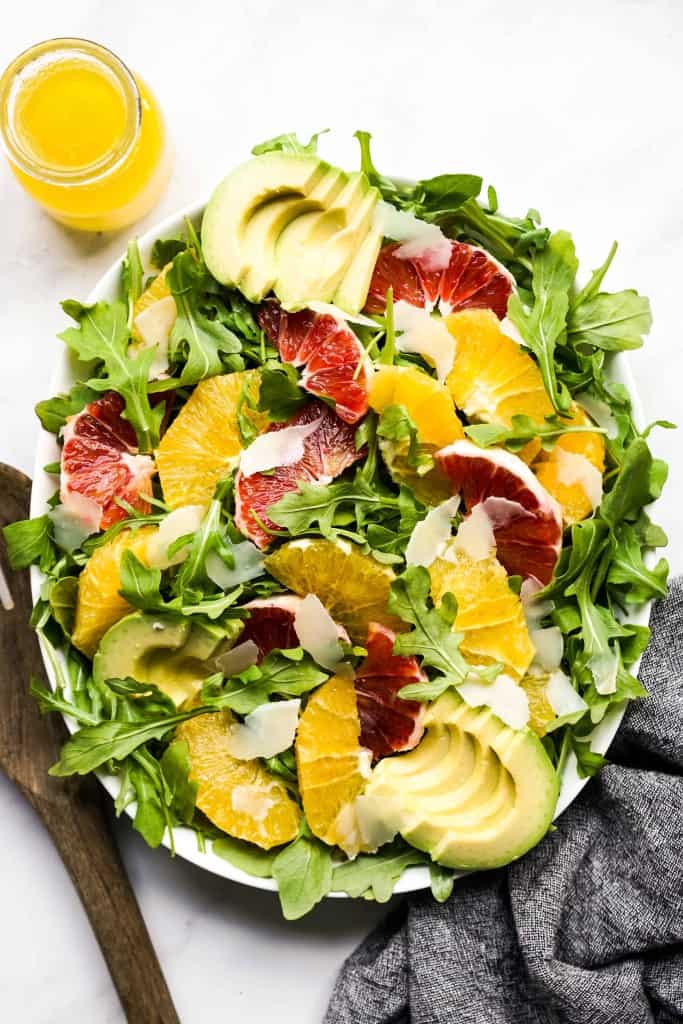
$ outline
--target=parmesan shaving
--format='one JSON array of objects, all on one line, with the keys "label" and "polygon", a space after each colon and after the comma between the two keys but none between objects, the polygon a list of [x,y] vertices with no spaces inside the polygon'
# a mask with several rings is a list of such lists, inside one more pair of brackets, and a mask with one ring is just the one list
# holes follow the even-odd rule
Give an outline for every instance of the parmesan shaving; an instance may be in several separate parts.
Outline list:
[{"label": "parmesan shaving", "polygon": [[400,352],[419,354],[436,369],[438,380],[443,383],[453,367],[456,349],[455,340],[444,324],[442,318],[431,316],[428,310],[413,306],[404,300],[400,300],[394,304],[394,323],[396,330],[403,332],[396,337],[396,347]]},{"label": "parmesan shaving", "polygon": [[454,542],[454,546],[465,553],[474,561],[480,561],[489,557],[495,549],[495,541],[491,522],[483,503],[479,502],[459,526]]},{"label": "parmesan shaving", "polygon": [[168,351],[170,335],[177,317],[177,309],[174,297],[170,295],[156,301],[136,316],[134,322],[137,333],[142,340],[141,348],[156,348],[156,354],[149,371],[149,379],[155,379],[166,373],[169,367]]},{"label": "parmesan shaving", "polygon": [[238,674],[258,662],[259,648],[253,640],[249,639],[229,650],[215,659],[216,667],[228,678]]},{"label": "parmesan shaving", "polygon": [[240,454],[240,469],[244,476],[249,476],[278,467],[293,465],[302,459],[305,452],[304,441],[317,430],[323,417],[319,417],[310,424],[290,426],[282,429],[267,432],[259,436]]},{"label": "parmesan shaving", "polygon": [[592,395],[582,392],[576,396],[576,400],[583,408],[598,426],[606,431],[606,436],[610,439],[615,439],[618,435],[618,426],[616,421],[608,404]]},{"label": "parmesan shaving", "polygon": [[102,511],[99,505],[93,500],[74,490],[68,490],[62,497],[62,503],[48,512],[48,518],[52,521],[53,534],[55,541],[59,547],[66,551],[72,551],[79,547],[87,537],[99,531],[102,517]]},{"label": "parmesan shaving", "polygon": [[258,757],[267,758],[275,756],[292,746],[297,726],[300,704],[300,698],[290,700],[269,702],[262,705],[246,716],[243,723],[233,723],[230,727],[225,743],[226,750],[233,757],[240,760],[251,760]]},{"label": "parmesan shaving", "polygon": [[569,451],[558,446],[554,451],[558,469],[558,483],[569,486],[577,483],[581,486],[594,509],[599,506],[602,500],[603,488],[603,482],[601,473],[585,456]]},{"label": "parmesan shaving", "polygon": [[441,553],[451,533],[451,520],[458,510],[460,503],[460,497],[456,495],[430,510],[425,518],[414,527],[405,552],[406,564],[411,565],[429,566]]},{"label": "parmesan shaving", "polygon": [[375,209],[374,218],[374,227],[382,232],[385,237],[403,243],[395,253],[401,259],[419,259],[425,269],[431,271],[445,270],[450,261],[452,246],[439,227],[420,220],[407,211],[401,211],[384,201],[379,201]]},{"label": "parmesan shaving", "polygon": [[529,629],[529,637],[536,651],[534,661],[547,671],[552,671],[559,668],[564,651],[564,644],[562,634],[558,627],[554,626],[542,629]]},{"label": "parmesan shaving", "polygon": [[313,300],[308,303],[308,308],[317,313],[323,315],[329,315],[342,324],[351,323],[370,327],[376,330],[378,326],[376,322],[369,317],[362,314],[350,314],[334,304]]},{"label": "parmesan shaving", "polygon": [[172,511],[164,518],[150,541],[147,552],[147,561],[151,568],[165,569],[171,566],[178,565],[186,559],[189,553],[189,544],[179,549],[172,557],[168,557],[168,548],[176,541],[182,537],[195,533],[201,524],[205,511],[204,506],[194,505],[180,507]]},{"label": "parmesan shaving", "polygon": [[315,594],[308,594],[300,603],[294,617],[294,629],[302,648],[310,654],[317,663],[333,672],[339,671],[344,655],[340,642],[340,630],[319,599]]},{"label": "parmesan shaving", "polygon": [[211,551],[207,556],[205,562],[206,573],[211,580],[224,591],[240,584],[256,578],[264,574],[264,555],[251,541],[244,541],[232,545],[231,551],[234,561],[234,566],[230,569],[215,551]]},{"label": "parmesan shaving", "polygon": [[512,678],[502,673],[491,683],[482,683],[468,680],[457,688],[459,693],[468,705],[472,707],[488,706],[498,718],[513,729],[523,729],[529,721],[529,706],[527,694]]},{"label": "parmesan shaving", "polygon": [[587,666],[592,674],[597,692],[602,695],[607,695],[616,692],[619,663],[617,656],[611,648],[607,651],[590,657]]},{"label": "parmesan shaving", "polygon": [[588,708],[586,703],[573,687],[571,681],[564,672],[557,670],[550,675],[546,688],[546,696],[550,705],[557,716],[562,717],[584,711]]}]

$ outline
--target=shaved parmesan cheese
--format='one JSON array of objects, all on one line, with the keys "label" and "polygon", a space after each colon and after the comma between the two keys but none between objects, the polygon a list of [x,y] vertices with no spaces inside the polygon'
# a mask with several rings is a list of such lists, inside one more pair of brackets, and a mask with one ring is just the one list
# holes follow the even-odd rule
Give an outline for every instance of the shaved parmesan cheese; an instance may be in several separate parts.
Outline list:
[{"label": "shaved parmesan cheese", "polygon": [[558,446],[554,451],[558,469],[558,483],[568,486],[577,483],[581,486],[594,509],[600,505],[603,492],[603,483],[602,474],[585,456],[569,451]]},{"label": "shaved parmesan cheese", "polygon": [[396,329],[401,332],[396,339],[396,348],[402,352],[419,354],[436,369],[438,380],[443,382],[452,369],[456,351],[455,340],[446,327],[441,318],[431,316],[428,310],[413,306],[404,300],[400,300],[394,304],[394,324]]},{"label": "shaved parmesan cheese", "polygon": [[368,852],[373,852],[394,838],[403,823],[402,809],[398,798],[385,795],[377,796],[361,794],[355,800],[354,804],[358,827],[363,843],[363,849]]},{"label": "shaved parmesan cheese", "polygon": [[360,774],[366,779],[370,777],[372,766],[372,751],[365,747],[361,747],[358,756],[358,765]]},{"label": "shaved parmesan cheese", "polygon": [[163,569],[179,564],[185,560],[189,553],[189,544],[181,548],[169,559],[168,548],[181,537],[195,533],[201,524],[205,513],[204,507],[197,505],[189,505],[177,508],[168,514],[162,521],[158,529],[150,541],[147,552],[147,559],[149,566],[153,568]]},{"label": "shaved parmesan cheese", "polygon": [[305,454],[304,443],[305,439],[315,432],[321,423],[322,417],[318,417],[315,421],[308,424],[286,427],[280,430],[269,431],[259,436],[241,453],[240,468],[244,476],[249,476],[278,467],[292,465],[301,460]]},{"label": "shaved parmesan cheese", "polygon": [[310,654],[317,663],[333,672],[338,671],[344,656],[340,641],[340,630],[319,599],[315,594],[308,594],[300,603],[294,617],[294,629],[302,648]]},{"label": "shaved parmesan cheese", "polygon": [[543,587],[534,577],[529,577],[521,584],[520,595],[528,627],[532,628],[537,627],[541,620],[552,612],[555,604],[550,600],[538,600],[537,594]]},{"label": "shaved parmesan cheese", "polygon": [[240,760],[250,760],[260,757],[266,758],[275,756],[292,746],[298,721],[300,698],[290,700],[265,703],[246,716],[243,723],[234,723],[230,726],[225,746],[228,753],[233,757]]},{"label": "shaved parmesan cheese", "polygon": [[458,528],[454,544],[456,548],[462,551],[474,561],[480,561],[488,557],[495,549],[495,541],[491,522],[483,503],[479,502],[471,511]]},{"label": "shaved parmesan cheese", "polygon": [[618,433],[618,426],[616,421],[608,404],[592,395],[582,392],[576,396],[576,400],[599,427],[605,430],[608,438],[613,439],[617,437]]},{"label": "shaved parmesan cheese", "polygon": [[242,583],[256,578],[264,574],[264,555],[251,541],[245,541],[232,545],[231,550],[235,565],[230,569],[215,551],[211,551],[207,556],[205,562],[206,573],[211,580],[223,590],[228,590]]},{"label": "shaved parmesan cheese", "polygon": [[506,315],[501,322],[500,326],[502,333],[520,346],[524,345],[524,341],[518,329],[511,319]]},{"label": "shaved parmesan cheese", "polygon": [[457,688],[459,693],[468,705],[472,707],[488,706],[498,718],[513,729],[522,729],[529,722],[529,706],[526,692],[511,677],[500,673],[493,683],[481,683],[468,680]]},{"label": "shaved parmesan cheese", "polygon": [[256,821],[262,821],[266,818],[269,811],[275,804],[275,800],[270,795],[270,790],[266,790],[261,786],[252,784],[234,786],[231,795],[232,809],[238,813],[243,813],[248,815]]},{"label": "shaved parmesan cheese", "polygon": [[170,334],[177,317],[177,309],[174,297],[170,295],[155,302],[136,316],[134,322],[137,333],[142,341],[142,348],[156,348],[156,355],[149,371],[149,379],[156,379],[169,369],[168,351]]},{"label": "shaved parmesan cheese", "polygon": [[534,661],[547,671],[552,671],[559,668],[564,651],[564,644],[562,634],[559,628],[553,626],[543,629],[529,629],[529,637],[536,651]]},{"label": "shaved parmesan cheese", "polygon": [[99,531],[102,517],[102,511],[99,505],[93,500],[76,491],[70,490],[63,496],[62,503],[48,512],[48,517],[52,523],[54,539],[59,547],[66,551],[72,551],[79,547],[87,537]]},{"label": "shaved parmesan cheese", "polygon": [[558,717],[562,717],[587,710],[587,704],[574,688],[570,680],[563,671],[557,670],[551,674],[546,687],[546,696],[551,707]]},{"label": "shaved parmesan cheese", "polygon": [[405,552],[406,564],[411,565],[429,566],[438,557],[451,534],[451,520],[458,510],[460,503],[460,496],[456,495],[430,510],[425,518],[414,527]]},{"label": "shaved parmesan cheese", "polygon": [[249,639],[229,650],[214,660],[218,669],[228,678],[238,674],[258,662],[259,648],[253,640]]},{"label": "shaved parmesan cheese", "polygon": [[403,243],[395,254],[401,259],[420,259],[425,269],[432,271],[443,270],[449,265],[451,254],[451,244],[438,226],[420,220],[411,213],[399,210],[385,201],[379,201],[376,207],[374,217],[374,227],[380,230],[385,237]]},{"label": "shaved parmesan cheese", "polygon": [[377,329],[377,323],[369,317],[362,314],[352,314],[331,303],[321,302],[315,300],[308,302],[308,308],[317,313],[324,315],[329,315],[342,324],[352,323]]},{"label": "shaved parmesan cheese", "polygon": [[611,648],[607,651],[590,657],[586,664],[593,676],[595,687],[599,694],[606,695],[616,692],[616,684],[619,665],[618,657]]}]

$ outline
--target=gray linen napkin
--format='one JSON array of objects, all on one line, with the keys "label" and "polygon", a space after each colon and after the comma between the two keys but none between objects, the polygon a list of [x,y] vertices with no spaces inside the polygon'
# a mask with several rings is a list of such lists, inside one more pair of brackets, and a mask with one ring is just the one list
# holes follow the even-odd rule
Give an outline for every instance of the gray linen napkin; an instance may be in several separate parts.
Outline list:
[{"label": "gray linen napkin", "polygon": [[425,895],[410,899],[384,922],[347,960],[338,978],[325,1020],[326,1024],[615,1024],[671,1024],[683,1021],[683,577],[673,581],[668,598],[654,608],[651,621],[654,635],[639,674],[651,697],[632,703],[609,754],[610,762],[557,822],[557,828],[523,859],[508,868],[476,874],[457,882],[452,897],[441,906]]}]

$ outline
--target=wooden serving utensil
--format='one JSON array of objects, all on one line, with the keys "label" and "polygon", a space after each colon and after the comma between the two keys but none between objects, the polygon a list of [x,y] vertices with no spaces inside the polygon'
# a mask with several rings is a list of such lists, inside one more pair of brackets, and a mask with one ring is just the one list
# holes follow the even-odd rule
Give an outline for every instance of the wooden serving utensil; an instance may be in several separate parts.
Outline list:
[{"label": "wooden serving utensil", "polygon": [[[100,946],[128,1020],[134,1024],[179,1024],[179,1020],[142,916],[119,855],[111,827],[107,794],[94,778],[52,778],[47,769],[55,763],[68,732],[60,716],[42,716],[28,689],[31,675],[46,682],[37,639],[28,622],[32,605],[28,571],[13,574],[8,568],[5,545],[0,534],[0,565],[12,599],[4,591],[4,604],[14,603],[11,609],[0,608],[0,767],[25,795],[46,826],[73,881]],[[30,480],[17,470],[0,463],[0,527],[29,515]]]}]

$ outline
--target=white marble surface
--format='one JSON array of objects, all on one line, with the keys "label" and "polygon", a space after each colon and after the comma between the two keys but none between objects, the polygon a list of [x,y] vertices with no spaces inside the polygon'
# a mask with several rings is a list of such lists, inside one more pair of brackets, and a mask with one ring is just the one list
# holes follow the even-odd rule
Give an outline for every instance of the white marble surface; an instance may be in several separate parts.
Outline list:
[{"label": "white marble surface", "polygon": [[[0,65],[38,38],[72,34],[104,41],[147,77],[162,99],[177,144],[177,168],[168,192],[144,226],[207,192],[224,170],[247,154],[250,144],[284,130],[335,129],[324,150],[335,160],[357,161],[351,134],[358,126],[374,130],[379,168],[415,177],[450,170],[490,174],[508,211],[538,207],[550,225],[570,227],[587,267],[598,265],[615,236],[622,243],[611,285],[636,287],[651,296],[656,320],[648,347],[632,359],[648,417],[682,419],[681,271],[683,267],[682,142],[680,115],[683,8],[676,0],[576,0],[571,6],[527,0],[380,2],[340,5],[324,0],[301,0],[295,5],[263,0],[249,4],[72,0],[35,0],[13,5],[0,37]],[[320,1021],[336,968],[381,913],[367,904],[331,900],[300,924],[284,925],[271,895],[246,890],[146,848],[125,822],[117,829],[127,865],[184,1023],[200,1024],[218,1015],[257,1024],[273,1019],[308,1024]],[[0,778],[0,893],[4,919],[0,935],[0,984],[3,1018],[23,1024],[66,1024],[76,1020],[110,1024],[123,1019],[94,940],[70,884],[45,835],[19,796]],[[56,303],[64,297],[82,297],[121,249],[124,238],[76,237],[53,224],[24,197],[4,167],[0,167],[0,347],[0,458],[30,471],[36,428],[31,406],[47,394],[62,318]],[[654,438],[655,449],[672,463],[672,477],[658,515],[672,537],[670,557],[674,570],[683,571],[683,540],[677,531],[683,494],[679,434],[662,432]]]}]

